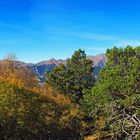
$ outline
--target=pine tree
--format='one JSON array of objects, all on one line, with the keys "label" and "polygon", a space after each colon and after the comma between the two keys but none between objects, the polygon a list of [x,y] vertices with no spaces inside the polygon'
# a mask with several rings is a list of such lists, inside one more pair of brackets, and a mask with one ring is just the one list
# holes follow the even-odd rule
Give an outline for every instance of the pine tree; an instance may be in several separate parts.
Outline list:
[{"label": "pine tree", "polygon": [[79,102],[83,97],[83,93],[84,89],[89,89],[94,85],[95,79],[93,72],[93,63],[92,61],[87,59],[86,56],[85,51],[84,51],[80,49],[74,53],[71,58],[67,60],[66,65],[61,64],[53,69],[52,72],[47,74],[47,83],[66,94],[70,96],[74,101]]}]

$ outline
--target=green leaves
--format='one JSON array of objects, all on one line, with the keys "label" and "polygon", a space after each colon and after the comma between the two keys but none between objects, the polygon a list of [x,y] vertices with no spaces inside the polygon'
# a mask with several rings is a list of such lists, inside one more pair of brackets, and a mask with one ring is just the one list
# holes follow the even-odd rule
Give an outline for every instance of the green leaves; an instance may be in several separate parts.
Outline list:
[{"label": "green leaves", "polygon": [[[136,120],[139,121],[140,113],[140,79],[140,47],[132,48],[131,46],[127,46],[127,47],[123,49],[121,47],[120,49],[115,47],[112,49],[108,49],[107,52],[107,61],[108,59],[106,66],[101,70],[98,82],[92,90],[92,91],[85,95],[84,98],[83,104],[84,104],[85,111],[95,119],[95,123],[97,121],[99,116],[103,116],[113,133],[119,135],[117,136],[121,136],[126,135],[129,139],[138,138],[140,129],[138,125],[140,126],[140,125],[135,122]],[[136,128],[134,129],[130,128],[130,126],[125,124],[126,120],[128,125],[129,124],[133,124],[133,128]],[[129,136],[128,134],[127,132],[129,132]]]},{"label": "green leaves", "polygon": [[52,70],[51,73],[47,74],[47,83],[58,90],[63,92],[65,94],[70,96],[74,101],[78,103],[83,97],[83,90],[85,89],[89,89],[94,85],[95,79],[93,72],[93,63],[91,60],[87,60],[86,57],[85,51],[83,51],[80,49],[73,54],[75,55],[72,55],[72,58],[68,59],[65,66],[62,64]]}]

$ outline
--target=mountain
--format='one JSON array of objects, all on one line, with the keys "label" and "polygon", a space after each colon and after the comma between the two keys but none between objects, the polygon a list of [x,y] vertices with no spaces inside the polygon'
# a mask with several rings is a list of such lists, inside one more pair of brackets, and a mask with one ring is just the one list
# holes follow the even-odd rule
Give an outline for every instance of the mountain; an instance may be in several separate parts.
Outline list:
[{"label": "mountain", "polygon": [[[62,63],[62,64],[66,64],[66,62],[67,58],[66,60],[62,60],[62,59],[57,60],[53,58],[49,60],[46,60],[39,62],[35,64],[31,63],[27,63],[19,61],[16,61],[16,66],[22,68],[22,67],[27,68],[33,70],[33,72],[39,76],[40,80],[40,81],[44,81],[45,80],[45,76],[44,76],[46,72],[49,72],[55,67]],[[105,54],[98,54],[100,55],[92,56],[87,56],[87,59],[89,59],[93,61],[94,65],[93,64],[94,69],[94,73],[97,78],[99,73],[99,72],[101,69],[101,68],[105,66],[106,62],[106,58]]]},{"label": "mountain", "polygon": [[93,64],[94,69],[94,73],[97,78],[102,67],[104,67],[106,64],[107,58],[106,60],[106,55],[104,54],[98,54],[100,55],[92,56],[87,56],[88,59],[92,60],[94,65]]},{"label": "mountain", "polygon": [[[55,67],[62,63],[62,64],[66,64],[66,62],[67,58],[66,60],[62,60],[62,59],[57,60],[53,58],[49,60],[45,60],[35,64],[26,64],[25,62],[24,66],[23,64],[21,65],[33,70],[40,78],[41,81],[44,81],[45,79],[44,75],[45,75],[46,72],[49,72]],[[99,72],[101,69],[101,68],[105,66],[106,62],[106,58],[105,54],[98,54],[100,55],[92,56],[87,56],[87,59],[89,59],[93,61],[94,65],[94,72],[96,77],[98,77]]]}]

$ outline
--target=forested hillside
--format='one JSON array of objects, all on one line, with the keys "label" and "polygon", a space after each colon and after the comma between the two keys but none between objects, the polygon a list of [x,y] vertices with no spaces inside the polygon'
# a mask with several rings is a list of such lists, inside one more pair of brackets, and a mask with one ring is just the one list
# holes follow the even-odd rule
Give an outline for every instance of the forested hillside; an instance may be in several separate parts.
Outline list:
[{"label": "forested hillside", "polygon": [[135,140],[140,140],[140,47],[134,47],[128,46],[124,48],[119,48],[115,47],[106,51],[107,62],[100,72],[98,78],[96,78],[93,61],[87,57],[85,51],[80,49],[74,52],[70,59],[65,60],[65,64],[61,62],[50,71],[45,73],[45,81],[40,87],[38,75],[26,67],[19,67],[15,58],[11,56],[6,58],[2,61],[0,61],[0,140],[83,140]]}]

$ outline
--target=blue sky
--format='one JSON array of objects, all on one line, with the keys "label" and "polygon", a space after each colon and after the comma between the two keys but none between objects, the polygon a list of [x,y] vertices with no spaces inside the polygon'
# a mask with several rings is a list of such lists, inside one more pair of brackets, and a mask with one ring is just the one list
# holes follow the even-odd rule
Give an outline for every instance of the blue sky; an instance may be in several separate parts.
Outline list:
[{"label": "blue sky", "polygon": [[0,3],[0,59],[7,55],[11,53],[16,53],[19,60],[27,62],[32,62],[34,63],[39,61],[48,59],[53,58],[59,59],[59,58],[63,59],[71,56],[73,52],[79,48],[84,49],[88,55],[95,55],[101,53],[105,53],[106,49],[114,46],[123,47],[129,44],[133,46],[136,46],[140,44],[139,30],[140,26],[140,0],[1,0]]}]

